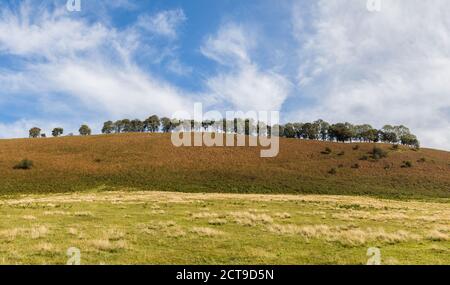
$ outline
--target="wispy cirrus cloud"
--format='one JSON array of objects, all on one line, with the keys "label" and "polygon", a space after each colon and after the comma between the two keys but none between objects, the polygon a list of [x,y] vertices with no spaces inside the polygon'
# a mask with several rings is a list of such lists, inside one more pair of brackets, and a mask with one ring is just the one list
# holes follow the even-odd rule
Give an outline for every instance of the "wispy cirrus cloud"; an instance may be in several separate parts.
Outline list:
[{"label": "wispy cirrus cloud", "polygon": [[205,56],[223,65],[248,64],[251,62],[249,55],[250,50],[254,47],[255,43],[254,35],[246,32],[244,27],[234,23],[227,23],[220,27],[217,34],[208,36],[200,49],[201,53]]},{"label": "wispy cirrus cloud", "polygon": [[220,27],[217,34],[208,36],[200,50],[203,55],[215,61],[224,67],[218,74],[207,79],[206,84],[210,92],[217,102],[229,102],[234,108],[245,111],[252,110],[280,110],[284,101],[288,97],[290,90],[290,83],[284,76],[279,74],[272,70],[263,70],[251,59],[251,50],[256,44],[257,36],[248,32],[243,26],[232,23],[227,23]]},{"label": "wispy cirrus cloud", "polygon": [[140,15],[138,20],[137,25],[147,31],[157,35],[166,37],[171,38],[176,38],[177,34],[177,30],[180,24],[187,20],[183,10],[181,9],[175,9],[173,10],[161,11],[155,14],[151,15],[148,14]]},{"label": "wispy cirrus cloud", "polygon": [[[291,119],[295,118],[299,119],[323,117],[333,121],[352,121],[356,123],[369,122],[380,128],[385,123],[408,125],[418,134],[424,145],[433,147],[446,148],[450,147],[450,116],[441,110],[450,107],[450,85],[447,78],[450,73],[450,22],[447,17],[450,12],[450,7],[447,1],[436,0],[431,3],[417,0],[398,0],[382,1],[382,10],[378,12],[369,12],[366,8],[366,1],[358,0],[327,0],[318,2],[311,6],[294,5],[293,16],[294,37],[298,40],[298,84],[303,96],[317,100],[314,106],[309,105],[292,114]],[[305,24],[305,15],[314,16]]]},{"label": "wispy cirrus cloud", "polygon": [[[133,117],[143,117],[154,113],[169,115],[177,110],[189,108],[189,102],[192,94],[185,92],[161,78],[153,75],[147,70],[142,69],[135,59],[135,55],[143,46],[140,40],[140,31],[134,25],[122,31],[98,22],[89,22],[73,17],[68,17],[63,9],[43,9],[38,14],[28,2],[16,10],[2,9],[0,16],[0,54],[11,56],[22,64],[14,69],[6,67],[0,70],[1,97],[0,104],[14,103],[18,97],[27,98],[27,102],[33,102],[41,110],[39,114],[33,114],[37,121],[49,121],[41,117],[50,112],[53,116],[70,121],[68,115],[65,111],[75,104],[79,108],[70,113],[81,120],[100,120],[104,118]],[[53,110],[55,106],[59,106],[60,112]],[[33,116],[25,111],[24,115]],[[52,101],[52,105],[47,105],[48,101]]]}]

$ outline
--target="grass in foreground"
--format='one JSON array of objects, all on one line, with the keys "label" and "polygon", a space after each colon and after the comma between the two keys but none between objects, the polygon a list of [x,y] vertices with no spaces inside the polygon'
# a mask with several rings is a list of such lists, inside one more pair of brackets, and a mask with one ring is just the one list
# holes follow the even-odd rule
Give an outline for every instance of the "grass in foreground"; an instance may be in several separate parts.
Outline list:
[{"label": "grass in foreground", "polygon": [[82,193],[26,196],[0,199],[0,260],[0,264],[64,264],[68,261],[67,248],[74,247],[81,249],[81,264],[365,264],[368,258],[366,254],[368,247],[380,247],[383,264],[450,264],[450,208],[447,200],[437,200],[433,202],[407,202],[358,197],[334,196],[248,195],[228,194],[192,194],[161,192],[94,192]]}]

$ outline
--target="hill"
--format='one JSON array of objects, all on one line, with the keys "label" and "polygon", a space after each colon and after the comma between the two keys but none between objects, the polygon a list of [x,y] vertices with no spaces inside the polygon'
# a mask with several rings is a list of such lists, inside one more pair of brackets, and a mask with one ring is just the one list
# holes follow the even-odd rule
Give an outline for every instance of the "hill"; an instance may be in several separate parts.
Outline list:
[{"label": "hill", "polygon": [[[427,149],[412,150],[403,146],[396,150],[390,145],[376,144],[387,152],[387,157],[376,160],[371,159],[369,153],[375,145],[362,143],[346,144],[290,139],[280,139],[280,154],[274,158],[259,158],[259,148],[241,147],[224,148],[192,147],[174,148],[168,134],[121,134],[103,136],[0,140],[0,172],[2,176],[0,184],[0,194],[51,193],[81,191],[95,188],[112,190],[115,186],[144,190],[199,192],[266,193],[365,195],[394,198],[420,198],[433,197],[450,198],[450,152]],[[34,167],[30,170],[18,170],[13,167],[24,158],[34,161]],[[329,155],[324,153],[325,148],[331,148]],[[405,167],[405,162],[411,163],[411,167]]]}]

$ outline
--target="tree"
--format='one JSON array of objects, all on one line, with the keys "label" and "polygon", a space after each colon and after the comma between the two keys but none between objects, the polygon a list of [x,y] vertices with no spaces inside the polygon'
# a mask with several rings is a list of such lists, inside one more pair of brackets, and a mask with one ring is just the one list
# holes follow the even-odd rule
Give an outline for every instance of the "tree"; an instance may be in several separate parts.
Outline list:
[{"label": "tree", "polygon": [[395,132],[397,136],[397,138],[401,138],[402,136],[411,134],[409,128],[408,128],[403,125],[399,125],[401,126],[394,126],[393,129],[394,129],[393,132]]},{"label": "tree", "polygon": [[400,139],[402,145],[405,145],[418,148],[420,147],[420,143],[416,136],[412,134],[404,134]]},{"label": "tree", "polygon": [[217,131],[215,132],[221,133],[225,133],[226,130],[225,129],[226,119],[221,119],[223,120],[218,120],[214,122],[214,126],[212,127]]},{"label": "tree", "polygon": [[296,133],[296,138],[302,138],[302,133],[303,123],[294,123],[293,126]]},{"label": "tree", "polygon": [[268,128],[267,124],[262,121],[258,121],[257,126],[257,134],[260,136],[267,136],[268,134]]},{"label": "tree", "polygon": [[397,134],[398,132],[393,126],[389,125],[384,125],[380,133],[381,135],[381,140],[385,142],[392,143],[396,143],[398,142],[398,138]]},{"label": "tree", "polygon": [[161,121],[158,116],[154,115],[153,115],[144,121],[145,128],[150,132],[154,133],[159,131],[161,123]]},{"label": "tree", "polygon": [[226,120],[225,118],[225,126],[224,126],[226,133],[232,134],[234,131],[234,120]]},{"label": "tree", "polygon": [[382,129],[381,130],[385,133],[393,133],[395,132],[395,128],[391,125],[384,125]]},{"label": "tree", "polygon": [[124,127],[123,122],[122,120],[119,120],[115,122],[114,125],[114,131],[117,133],[121,133],[123,131]]},{"label": "tree", "polygon": [[339,142],[344,142],[350,140],[352,136],[352,131],[350,130],[348,125],[342,123],[338,123],[331,126],[330,125],[329,132],[329,136],[330,140],[336,140]]},{"label": "tree", "polygon": [[270,135],[276,137],[282,137],[284,134],[284,126],[278,124],[274,124],[270,129]]},{"label": "tree", "polygon": [[56,127],[58,128],[54,128],[52,132],[52,136],[55,137],[61,136],[62,135],[64,131],[63,128],[62,128]]},{"label": "tree", "polygon": [[112,121],[108,121],[106,122],[105,122],[102,129],[102,133],[105,134],[112,134],[110,133],[114,132],[115,126],[113,122]]},{"label": "tree", "polygon": [[319,136],[320,134],[320,140],[321,138],[324,142],[326,140],[328,136],[328,132],[330,125],[329,123],[321,119],[320,119],[313,123],[318,127]]},{"label": "tree", "polygon": [[40,137],[41,133],[41,129],[37,127],[34,127],[29,130],[29,137],[32,138],[36,138]]},{"label": "tree", "polygon": [[172,119],[170,122],[170,131],[173,131],[175,129],[181,129],[183,122],[183,120],[177,119]]},{"label": "tree", "polygon": [[161,123],[163,132],[166,133],[170,132],[172,129],[172,124],[171,119],[170,119],[166,117],[165,117],[161,119]]},{"label": "tree", "polygon": [[132,132],[131,121],[128,119],[123,119],[122,121],[121,119],[122,131],[123,132]]},{"label": "tree", "polygon": [[245,134],[245,120],[241,118],[235,118],[234,121],[234,132],[237,134]]},{"label": "tree", "polygon": [[398,142],[398,139],[396,133],[392,132],[387,132],[381,131],[381,140],[384,142],[390,143],[394,143],[394,144]]},{"label": "tree", "polygon": [[371,125],[367,124],[362,124],[364,125],[355,125],[354,128],[354,139],[357,140],[366,142],[368,141],[367,137],[369,133],[373,128]]},{"label": "tree", "polygon": [[195,121],[196,120],[191,120],[191,130],[195,132],[200,132],[202,127],[202,126],[201,122]]},{"label": "tree", "polygon": [[130,122],[130,132],[143,132],[145,131],[145,127],[143,122],[142,121],[138,119],[135,119]]},{"label": "tree", "polygon": [[244,125],[245,131],[245,135],[253,135],[255,132],[257,128],[256,129],[255,121],[252,119],[245,119],[245,123],[244,121],[245,127]]},{"label": "tree", "polygon": [[284,131],[283,136],[287,138],[296,138],[297,134],[293,124],[291,123],[289,123],[284,126]]},{"label": "tree", "polygon": [[90,130],[89,126],[85,125],[82,125],[79,129],[79,131],[80,135],[84,136],[88,136],[91,135],[91,128]]},{"label": "tree", "polygon": [[354,125],[348,122],[345,123],[346,128],[350,131],[350,137],[349,139],[351,143],[353,139],[356,135],[356,130]]},{"label": "tree", "polygon": [[362,134],[365,142],[377,142],[379,141],[380,133],[377,129],[371,129],[366,131]]},{"label": "tree", "polygon": [[311,139],[313,140],[318,138],[319,132],[319,127],[317,124],[311,123],[305,123],[302,127],[302,134],[303,138],[307,139]]},{"label": "tree", "polygon": [[203,121],[202,122],[202,126],[205,132],[208,131],[209,127],[213,125],[213,121],[209,120],[205,120]]}]

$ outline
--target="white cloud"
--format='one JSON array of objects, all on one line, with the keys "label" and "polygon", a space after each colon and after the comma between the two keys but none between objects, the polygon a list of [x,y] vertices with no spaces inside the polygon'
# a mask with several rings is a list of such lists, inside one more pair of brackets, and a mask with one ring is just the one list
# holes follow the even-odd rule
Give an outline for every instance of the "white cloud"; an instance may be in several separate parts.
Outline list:
[{"label": "white cloud", "polygon": [[183,93],[169,84],[157,80],[148,75],[135,66],[120,66],[112,68],[101,63],[82,61],[75,62],[70,62],[39,68],[39,72],[43,73],[48,82],[47,88],[57,90],[65,93],[74,95],[85,104],[86,108],[95,111],[101,111],[114,117],[126,116],[130,117],[134,116],[143,118],[151,113],[157,113],[161,115],[170,115],[175,111],[188,108],[188,99],[182,97],[189,94]]},{"label": "white cloud", "polygon": [[431,3],[418,0],[398,0],[382,1],[382,11],[373,13],[366,10],[366,0],[320,0],[310,13],[313,17],[310,27],[304,27],[304,19],[296,18],[305,11],[294,10],[293,23],[295,35],[302,47],[298,50],[300,60],[298,81],[303,95],[318,100],[316,107],[304,109],[298,118],[325,117],[330,120],[341,121],[370,122],[380,127],[385,123],[406,124],[419,136],[425,146],[450,149],[450,117],[447,111],[450,106],[450,83],[447,79],[450,75],[450,21],[448,17],[450,7],[446,0],[436,0]]},{"label": "white cloud", "polygon": [[172,10],[162,11],[154,15],[142,15],[139,17],[137,25],[142,28],[152,33],[163,36],[171,38],[175,38],[177,35],[177,27],[187,19],[182,9],[176,9]]},{"label": "white cloud", "polygon": [[[0,54],[12,55],[23,60],[23,65],[18,69],[0,68],[0,98],[6,100],[15,93],[28,97],[30,101],[35,101],[42,105],[37,108],[44,112],[55,106],[60,106],[61,110],[58,115],[52,110],[54,116],[68,119],[64,109],[70,109],[73,100],[80,105],[70,113],[78,113],[78,121],[98,115],[98,120],[126,117],[144,117],[154,113],[167,116],[178,110],[191,108],[190,99],[192,94],[180,90],[164,80],[153,75],[146,70],[142,70],[133,59],[136,52],[140,49],[142,44],[139,40],[139,31],[132,27],[124,31],[119,31],[99,23],[90,23],[77,18],[68,17],[60,10],[56,10],[51,13],[47,10],[36,13],[30,13],[30,6],[24,3],[19,11],[2,10],[0,17]],[[43,104],[48,102],[48,95],[53,101],[51,105]],[[22,127],[21,122],[14,126]],[[48,122],[41,119],[42,123]]]},{"label": "white cloud", "polygon": [[88,25],[81,21],[72,20],[71,18],[65,17],[64,10],[55,10],[52,14],[45,11],[38,11],[38,15],[29,5],[22,5],[20,11],[13,11],[6,9],[1,9],[0,20],[0,52],[8,54],[29,57],[43,57],[47,59],[54,59],[61,56],[70,56],[80,52],[92,49],[101,45],[108,37],[109,30],[105,27],[99,24]]},{"label": "white cloud", "polygon": [[245,111],[252,110],[272,110],[279,111],[289,92],[290,84],[287,80],[280,75],[270,71],[262,72],[258,70],[256,66],[252,65],[246,65],[233,72],[221,74],[208,80],[207,85],[213,94],[219,99],[225,100],[231,103],[236,109]]},{"label": "white cloud", "polygon": [[252,37],[253,36],[245,32],[243,27],[233,23],[228,23],[220,28],[216,35],[208,37],[203,45],[200,49],[203,55],[224,65],[241,64],[247,64],[251,61],[248,54],[250,50],[254,45]]},{"label": "white cloud", "polygon": [[224,71],[213,77],[207,79],[206,82],[208,88],[214,99],[219,103],[228,102],[236,109],[245,111],[254,110],[280,110],[290,91],[290,85],[289,81],[279,74],[271,70],[262,70],[252,59],[250,55],[255,44],[255,40],[253,35],[245,31],[244,27],[232,23],[228,23],[221,27],[216,35],[208,37],[201,49],[203,55],[213,60],[226,67]]},{"label": "white cloud", "polygon": [[34,122],[24,121],[26,120],[22,120],[7,124],[1,123],[0,124],[0,138],[20,138],[27,137],[28,135],[27,130],[28,130],[34,126]]},{"label": "white cloud", "polygon": [[193,72],[193,68],[182,63],[176,58],[171,60],[167,63],[167,69],[173,73],[178,75],[181,76],[186,76],[192,73]]}]

